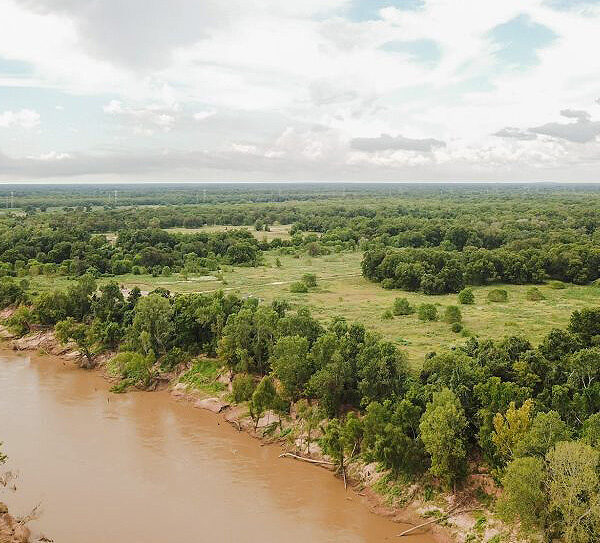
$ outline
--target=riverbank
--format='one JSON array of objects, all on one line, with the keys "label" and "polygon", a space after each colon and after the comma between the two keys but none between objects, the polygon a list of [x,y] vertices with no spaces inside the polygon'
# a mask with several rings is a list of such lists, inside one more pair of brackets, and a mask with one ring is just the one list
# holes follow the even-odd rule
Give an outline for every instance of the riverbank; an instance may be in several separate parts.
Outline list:
[{"label": "riverbank", "polygon": [[30,531],[25,524],[11,516],[6,505],[2,502],[0,502],[0,543],[30,543]]},{"label": "riverbank", "polygon": [[[387,488],[382,483],[382,474],[377,472],[375,466],[354,462],[347,471],[349,487],[373,512],[399,523],[398,533],[434,518],[443,517],[445,513],[460,504],[459,510],[470,508],[468,503],[472,498],[465,494],[458,496],[438,495],[436,501],[424,501],[416,496],[417,486]],[[245,406],[230,405],[221,397],[211,397],[187,387],[178,381],[180,374],[172,374],[170,381],[163,381],[163,388],[169,388],[173,398],[181,402],[186,402],[195,407],[213,412],[221,419],[265,443],[277,443],[282,446],[284,451],[292,451],[317,462],[327,462],[314,442],[309,455],[303,448],[301,436],[291,442],[283,438],[265,435],[265,429],[277,419],[273,414],[266,414],[256,427],[247,414]],[[443,526],[436,524],[427,526],[427,532],[439,543],[451,541],[488,541],[499,535],[501,528],[491,520],[482,523],[480,514],[476,518],[470,513],[464,513],[443,521]],[[39,352],[76,363],[80,354],[71,346],[62,346],[55,340],[52,330],[42,330],[18,339],[7,338],[7,346],[15,350]],[[108,379],[104,367],[104,357],[97,369]],[[283,423],[283,431],[293,425],[293,421]],[[329,465],[322,463],[317,465],[330,469]],[[228,380],[226,376],[223,380],[226,387]],[[423,534],[424,529],[414,533]]]}]

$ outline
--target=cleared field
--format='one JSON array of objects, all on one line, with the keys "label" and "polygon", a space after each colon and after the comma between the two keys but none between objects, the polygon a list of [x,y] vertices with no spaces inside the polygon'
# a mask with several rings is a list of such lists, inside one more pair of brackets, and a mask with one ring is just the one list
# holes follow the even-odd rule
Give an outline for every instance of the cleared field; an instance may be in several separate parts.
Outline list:
[{"label": "cleared field", "polygon": [[[183,279],[179,276],[159,277],[126,275],[115,278],[126,288],[137,286],[143,291],[148,292],[160,286],[175,292],[210,292],[221,289],[244,296],[251,295],[267,302],[277,298],[286,298],[295,306],[308,306],[316,317],[326,324],[336,315],[342,315],[350,321],[357,321],[402,346],[407,352],[412,364],[419,366],[427,352],[440,350],[453,344],[465,341],[464,337],[451,331],[450,325],[442,321],[422,322],[414,315],[382,319],[383,312],[391,308],[396,297],[406,297],[415,306],[424,303],[436,303],[441,316],[445,306],[458,304],[456,295],[431,296],[394,290],[384,290],[379,285],[365,280],[360,274],[361,253],[343,253],[316,258],[284,256],[266,252],[266,265],[255,268],[225,268],[222,282],[211,276]],[[545,285],[538,286],[546,300],[530,301],[525,298],[529,285],[503,285],[510,295],[507,303],[494,303],[486,301],[488,291],[499,286],[474,287],[476,303],[470,306],[460,305],[464,327],[474,335],[486,338],[500,338],[506,335],[517,335],[526,329],[527,337],[536,343],[552,328],[566,326],[573,310],[600,304],[600,287],[568,285],[560,291]],[[290,293],[290,284],[300,279],[304,273],[315,273],[318,279],[318,287],[305,294]],[[31,282],[41,289],[66,286],[69,281],[63,278],[33,278]],[[278,257],[282,267],[274,265]]]},{"label": "cleared field", "polygon": [[290,230],[292,225],[269,225],[270,231],[259,231],[255,230],[254,226],[244,225],[240,226],[226,225],[215,225],[213,226],[206,226],[198,228],[189,228],[177,227],[165,229],[170,232],[191,233],[203,232],[208,233],[221,232],[239,229],[245,229],[252,233],[256,239],[261,240],[266,239],[267,241],[271,241],[276,238],[285,239],[290,239]]}]

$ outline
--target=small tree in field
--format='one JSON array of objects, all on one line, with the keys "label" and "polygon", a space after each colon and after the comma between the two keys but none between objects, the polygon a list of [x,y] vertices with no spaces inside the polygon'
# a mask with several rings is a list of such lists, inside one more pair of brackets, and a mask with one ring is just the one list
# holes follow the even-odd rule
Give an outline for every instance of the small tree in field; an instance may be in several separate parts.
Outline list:
[{"label": "small tree in field", "polygon": [[433,304],[429,304],[425,303],[418,306],[418,316],[419,320],[424,321],[434,321],[438,320],[438,314],[436,306]]},{"label": "small tree in field", "polygon": [[504,289],[494,289],[489,292],[487,297],[489,302],[508,302],[508,292]]},{"label": "small tree in field", "polygon": [[413,314],[415,311],[414,307],[411,305],[407,298],[396,298],[394,302],[393,313],[398,316],[403,316]]},{"label": "small tree in field", "polygon": [[315,274],[311,273],[307,273],[302,276],[302,282],[309,288],[315,288],[317,285],[317,278]]},{"label": "small tree in field", "polygon": [[468,287],[460,291],[458,295],[458,299],[459,303],[465,305],[469,305],[474,304],[475,300],[474,294],[472,289]]},{"label": "small tree in field", "polygon": [[461,322],[462,318],[461,312],[458,306],[452,305],[445,308],[443,319],[444,321],[450,324],[457,323]]}]

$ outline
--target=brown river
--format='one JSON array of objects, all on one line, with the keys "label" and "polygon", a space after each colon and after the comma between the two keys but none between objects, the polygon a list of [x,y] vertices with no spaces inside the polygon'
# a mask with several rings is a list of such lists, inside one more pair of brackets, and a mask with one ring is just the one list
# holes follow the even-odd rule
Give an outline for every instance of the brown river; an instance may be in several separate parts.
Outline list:
[{"label": "brown river", "polygon": [[43,534],[58,543],[169,543],[173,542],[292,543],[403,541],[407,543],[432,543],[430,536],[395,537],[405,527],[372,513],[361,497],[348,490],[330,472],[307,464],[278,458],[278,446],[260,446],[260,442],[234,429],[218,416],[175,401],[166,393],[135,392],[119,395],[108,393],[108,385],[98,373],[81,370],[59,360],[0,351],[0,438],[9,460],[4,468],[19,471],[15,493],[1,488],[0,500],[5,501],[14,515],[24,514],[40,503],[41,516],[30,524],[33,534]]}]

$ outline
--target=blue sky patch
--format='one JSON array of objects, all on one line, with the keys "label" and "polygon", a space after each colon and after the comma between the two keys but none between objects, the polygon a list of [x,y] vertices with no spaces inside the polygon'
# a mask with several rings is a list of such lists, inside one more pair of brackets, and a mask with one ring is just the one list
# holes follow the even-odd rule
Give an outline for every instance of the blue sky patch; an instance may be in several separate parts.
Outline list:
[{"label": "blue sky patch", "polygon": [[434,40],[426,39],[408,41],[393,41],[382,44],[381,49],[388,52],[397,53],[404,53],[410,56],[412,60],[425,64],[435,64],[441,59],[441,50],[438,44]]},{"label": "blue sky patch", "polygon": [[12,60],[0,57],[0,76],[20,76],[27,75],[32,73],[32,68],[30,64],[24,61]]},{"label": "blue sky patch", "polygon": [[499,25],[490,31],[489,36],[498,47],[495,53],[498,60],[507,65],[520,68],[529,67],[537,64],[539,59],[537,54],[538,50],[550,45],[558,36],[548,27],[531,20],[529,16],[522,14],[507,22]]},{"label": "blue sky patch", "polygon": [[347,10],[347,17],[352,20],[358,22],[370,20],[376,20],[380,18],[379,13],[380,10],[387,7],[394,7],[401,10],[416,10],[422,8],[425,4],[424,0],[353,0]]}]

